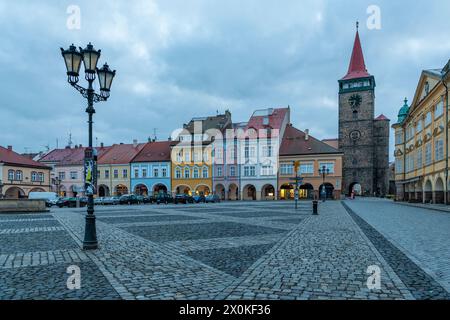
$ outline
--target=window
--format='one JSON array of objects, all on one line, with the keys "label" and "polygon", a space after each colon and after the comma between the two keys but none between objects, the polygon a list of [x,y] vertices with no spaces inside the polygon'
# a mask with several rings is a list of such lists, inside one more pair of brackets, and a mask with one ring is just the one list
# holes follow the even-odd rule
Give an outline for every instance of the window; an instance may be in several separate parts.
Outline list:
[{"label": "window", "polygon": [[162,169],[162,177],[167,177],[167,168],[165,167],[163,168]]},{"label": "window", "polygon": [[268,176],[273,174],[273,167],[271,166],[264,165],[266,166],[262,166],[261,173],[262,176]]},{"label": "window", "polygon": [[109,179],[110,175],[110,171],[109,170],[105,170],[105,179]]},{"label": "window", "polygon": [[236,175],[236,167],[232,166],[230,168],[230,176],[235,177]]},{"label": "window", "polygon": [[430,125],[432,121],[431,112],[428,112],[425,117],[425,127],[429,126]]},{"label": "window", "polygon": [[188,179],[189,177],[190,179],[190,170],[187,166],[184,170],[184,178]]},{"label": "window", "polygon": [[11,181],[15,180],[15,174],[14,170],[9,170],[8,173],[8,180]]},{"label": "window", "polygon": [[23,179],[23,172],[21,170],[17,170],[15,174],[16,176],[16,180],[18,181],[22,181]]},{"label": "window", "polygon": [[439,139],[435,141],[435,160],[438,161],[439,161],[444,159],[444,147],[443,140],[441,139]]},{"label": "window", "polygon": [[175,176],[177,179],[181,179],[181,169],[179,168],[178,167],[175,171]]},{"label": "window", "polygon": [[421,132],[423,128],[422,127],[422,120],[419,120],[417,123],[416,127],[416,131],[417,133]]},{"label": "window", "polygon": [[301,164],[299,170],[300,172],[298,173],[303,174],[313,174],[314,172],[314,167],[313,163],[304,163],[306,164]]},{"label": "window", "polygon": [[334,163],[320,163],[319,165],[319,169],[322,169],[324,165],[326,169],[328,169],[330,174],[333,174],[334,172]]},{"label": "window", "polygon": [[41,171],[39,174],[38,172],[38,178],[39,182],[44,182],[44,175]]},{"label": "window", "polygon": [[209,172],[208,167],[203,167],[202,172],[202,177],[204,178],[208,178],[209,174]]},{"label": "window", "polygon": [[403,173],[403,160],[401,159],[396,159],[395,164],[395,172],[398,173],[396,174]]},{"label": "window", "polygon": [[223,150],[222,146],[217,146],[215,149],[215,157],[218,161],[222,160],[223,156]]},{"label": "window", "polygon": [[[38,181],[38,177],[36,172],[32,171],[34,172],[31,172],[31,181],[34,182]],[[17,177],[17,175],[19,171],[17,171],[16,174],[16,180],[20,180]]]},{"label": "window", "polygon": [[127,177],[128,179],[128,170],[127,169],[123,169],[122,173],[122,177],[126,179]]},{"label": "window", "polygon": [[76,171],[72,171],[71,170],[70,175],[71,180],[75,180],[78,179],[78,172]]},{"label": "window", "polygon": [[405,163],[406,167],[405,169],[406,173],[408,173],[414,170],[414,158],[413,154],[408,154],[405,159]]},{"label": "window", "polygon": [[158,176],[159,178],[159,168],[153,168],[153,176],[157,178]]},{"label": "window", "polygon": [[217,175],[218,177],[222,177],[223,173],[223,168],[221,167],[217,167]]},{"label": "window", "polygon": [[184,154],[185,158],[184,156],[185,159],[185,162],[190,162],[190,153],[191,152],[188,151],[184,152]]},{"label": "window", "polygon": [[414,127],[413,125],[409,125],[407,129],[406,130],[406,141],[408,141],[413,138],[415,133],[414,132]]},{"label": "window", "polygon": [[256,175],[256,170],[255,166],[245,166],[244,169],[244,176],[249,177],[257,176]]},{"label": "window", "polygon": [[59,180],[61,181],[65,180],[65,172],[59,172],[58,175]]},{"label": "window", "polygon": [[200,177],[200,173],[198,168],[196,167],[195,166],[193,173],[193,177],[196,179]]},{"label": "window", "polygon": [[147,169],[143,168],[142,171],[142,177],[145,178],[147,177]]},{"label": "window", "polygon": [[113,174],[114,179],[118,179],[119,176],[118,171],[117,169],[114,169]]},{"label": "window", "polygon": [[417,151],[417,168],[421,168],[423,165],[423,152],[421,148],[420,147]]},{"label": "window", "polygon": [[397,131],[395,134],[395,144],[398,145],[403,143],[403,132],[401,131]]},{"label": "window", "polygon": [[201,153],[197,151],[195,151],[193,155],[194,158],[194,162],[201,162]]},{"label": "window", "polygon": [[262,149],[262,156],[265,157],[272,157],[273,152],[272,151],[272,146],[263,146]]},{"label": "window", "polygon": [[209,152],[210,151],[206,150],[204,152],[204,161],[207,162],[209,161]]},{"label": "window", "polygon": [[435,114],[435,119],[443,115],[444,111],[444,98],[442,95],[440,102],[436,105]]},{"label": "window", "polygon": [[425,149],[425,163],[427,166],[431,164],[432,162],[432,153],[431,142],[430,142],[426,144]]},{"label": "window", "polygon": [[292,175],[294,170],[293,165],[289,164],[281,164],[280,170],[280,174],[283,175]]},{"label": "window", "polygon": [[183,156],[183,152],[181,151],[180,150],[177,154],[177,162],[180,163],[181,163],[183,159],[182,160]]},{"label": "window", "polygon": [[250,154],[249,150],[249,146],[245,146],[244,151],[244,155],[245,159],[248,159]]}]

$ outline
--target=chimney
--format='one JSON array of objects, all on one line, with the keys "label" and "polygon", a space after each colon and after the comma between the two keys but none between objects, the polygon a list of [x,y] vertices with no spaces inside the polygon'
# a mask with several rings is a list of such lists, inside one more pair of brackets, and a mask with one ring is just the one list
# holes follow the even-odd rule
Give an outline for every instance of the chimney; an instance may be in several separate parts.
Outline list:
[{"label": "chimney", "polygon": [[100,145],[102,149],[103,147],[104,149],[104,143],[102,141]]},{"label": "chimney", "polygon": [[133,142],[134,149],[135,148],[137,148],[138,144],[138,140],[134,139]]},{"label": "chimney", "polygon": [[10,145],[7,146],[8,151],[12,151],[13,149],[14,148]]},{"label": "chimney", "polygon": [[172,137],[170,137],[169,136],[168,141],[172,141]]},{"label": "chimney", "polygon": [[309,129],[306,129],[305,132],[305,140],[308,141],[309,139]]}]

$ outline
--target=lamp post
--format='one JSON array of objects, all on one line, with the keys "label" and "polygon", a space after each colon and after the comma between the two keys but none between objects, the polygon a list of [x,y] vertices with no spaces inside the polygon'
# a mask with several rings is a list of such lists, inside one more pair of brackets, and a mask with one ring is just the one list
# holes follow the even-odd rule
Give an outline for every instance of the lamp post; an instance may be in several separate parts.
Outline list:
[{"label": "lamp post", "polygon": [[445,188],[444,201],[447,206],[449,201],[448,197],[448,193],[449,159],[449,149],[448,145],[449,141],[449,132],[448,128],[449,124],[449,109],[448,111],[449,103],[449,99],[448,88],[450,84],[450,59],[441,72],[442,76],[442,82],[446,90],[445,96],[446,104],[445,114],[446,120],[445,125],[446,131],[445,129],[446,137],[446,155],[445,178]]},{"label": "lamp post", "polygon": [[[106,101],[110,95],[110,90],[116,71],[112,71],[106,63],[101,69],[97,68],[97,64],[101,54],[101,50],[96,51],[90,42],[85,49],[81,48],[77,49],[73,44],[66,51],[61,47],[61,52],[64,59],[67,70],[68,82],[72,86],[87,100],[88,126],[89,144],[85,151],[84,172],[85,188],[88,199],[85,232],[83,247],[84,250],[92,250],[98,248],[94,210],[94,202],[93,197],[96,192],[97,171],[96,167],[97,155],[92,143],[93,137],[93,123],[92,119],[95,112],[94,103]],[[85,69],[85,78],[88,82],[88,87],[87,89],[77,84],[79,80],[79,73],[82,61]],[[92,85],[98,75],[100,90],[100,94],[96,93]]]},{"label": "lamp post", "polygon": [[323,182],[322,187],[322,191],[323,197],[322,201],[325,202],[326,200],[326,194],[325,181],[325,177],[330,174],[330,170],[324,165],[325,166],[321,166],[323,167],[319,169],[319,175],[322,175]]}]

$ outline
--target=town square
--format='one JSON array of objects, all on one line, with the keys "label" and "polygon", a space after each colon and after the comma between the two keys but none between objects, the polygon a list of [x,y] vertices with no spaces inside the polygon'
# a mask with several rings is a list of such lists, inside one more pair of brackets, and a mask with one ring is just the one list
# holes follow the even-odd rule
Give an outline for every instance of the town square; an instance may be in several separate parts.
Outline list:
[{"label": "town square", "polygon": [[[414,23],[397,17],[402,8],[383,0],[373,4],[347,0],[345,6],[332,1],[289,1],[279,6],[270,1],[220,2],[215,6],[204,0],[183,2],[151,0],[63,3],[0,0],[0,17],[5,44],[0,50],[0,80],[2,84],[0,151],[0,301],[55,300],[238,301],[226,314],[270,315],[271,301],[314,300],[403,300],[450,300],[450,244],[449,113],[450,49],[448,39],[433,32],[437,28],[450,28],[449,4],[436,0],[428,8],[420,4],[408,6],[412,18],[427,15],[434,23],[418,30]],[[178,314],[211,317],[219,311],[202,305],[183,304]],[[244,301],[255,301],[251,306],[238,305]]]}]

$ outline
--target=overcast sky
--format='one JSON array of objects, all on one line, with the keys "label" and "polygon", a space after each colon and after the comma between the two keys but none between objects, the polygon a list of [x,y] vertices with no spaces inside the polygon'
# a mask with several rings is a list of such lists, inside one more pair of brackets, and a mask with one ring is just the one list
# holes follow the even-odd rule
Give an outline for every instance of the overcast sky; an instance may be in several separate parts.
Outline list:
[{"label": "overcast sky", "polygon": [[[376,114],[384,114],[394,121],[405,96],[412,99],[422,69],[442,68],[450,57],[450,1],[372,1],[230,0],[60,1],[0,0],[0,127],[0,146],[13,145],[17,152],[45,150],[45,145],[54,148],[58,139],[60,148],[67,144],[69,132],[75,144],[87,144],[85,101],[66,81],[65,68],[59,49],[73,44],[84,47],[90,40],[102,53],[100,64],[106,62],[117,71],[110,100],[96,105],[94,135],[99,143],[131,143],[134,138],[143,142],[156,131],[159,139],[166,139],[172,131],[196,116],[212,115],[230,109],[234,122],[247,121],[255,109],[291,105],[291,122],[300,129],[309,128],[312,135],[320,139],[337,137],[338,107],[338,79],[346,75],[355,33],[355,21],[359,19],[362,44],[368,70],[376,79]],[[381,10],[381,29],[368,30],[366,23],[369,5],[377,5]],[[81,29],[69,29],[67,7],[77,5],[81,10]]]}]

